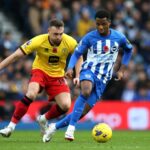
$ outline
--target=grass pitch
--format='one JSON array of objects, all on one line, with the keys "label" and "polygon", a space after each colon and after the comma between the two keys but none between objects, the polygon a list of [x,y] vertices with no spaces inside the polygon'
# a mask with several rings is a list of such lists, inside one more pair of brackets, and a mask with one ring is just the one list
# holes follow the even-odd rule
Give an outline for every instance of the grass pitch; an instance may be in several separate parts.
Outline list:
[{"label": "grass pitch", "polygon": [[98,143],[93,140],[91,135],[91,131],[76,131],[75,137],[75,141],[71,142],[64,140],[64,131],[58,131],[54,136],[50,143],[43,143],[39,131],[15,131],[11,137],[9,138],[4,138],[0,136],[0,150],[149,150],[150,148],[150,132],[148,131],[113,131],[113,135],[111,140],[109,142],[105,143]]}]

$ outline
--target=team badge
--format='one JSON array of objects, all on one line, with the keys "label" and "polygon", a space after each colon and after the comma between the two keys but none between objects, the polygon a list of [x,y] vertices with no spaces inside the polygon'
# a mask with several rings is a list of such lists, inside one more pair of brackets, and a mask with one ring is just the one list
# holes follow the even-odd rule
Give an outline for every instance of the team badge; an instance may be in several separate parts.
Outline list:
[{"label": "team badge", "polygon": [[111,47],[111,52],[115,52],[118,51],[118,47],[114,45],[114,46]]},{"label": "team badge", "polygon": [[63,48],[62,51],[64,53],[68,52],[67,51],[67,48]]}]

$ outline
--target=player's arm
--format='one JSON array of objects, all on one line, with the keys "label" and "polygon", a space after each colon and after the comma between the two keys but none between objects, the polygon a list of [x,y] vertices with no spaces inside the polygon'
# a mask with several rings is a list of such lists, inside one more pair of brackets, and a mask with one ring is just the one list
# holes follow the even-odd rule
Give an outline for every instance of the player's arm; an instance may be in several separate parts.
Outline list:
[{"label": "player's arm", "polygon": [[84,37],[79,44],[75,49],[75,50],[73,54],[70,59],[67,70],[66,75],[67,77],[72,78],[73,76],[73,69],[75,65],[76,63],[77,65],[77,61],[80,65],[81,67],[80,61],[78,61],[84,53],[88,48],[88,41],[86,37]]},{"label": "player's arm", "polygon": [[10,64],[11,64],[20,58],[22,58],[25,54],[19,47],[16,51],[6,58],[0,63],[0,70],[4,69],[6,67]]},{"label": "player's arm", "polygon": [[[67,70],[65,76],[68,78],[72,78],[73,76],[73,69],[75,65],[78,61],[78,60],[81,56],[82,54],[76,51],[72,54],[72,55],[69,62]],[[77,72],[79,71],[78,69]],[[77,68],[77,67],[76,66],[76,68]]]},{"label": "player's arm", "polygon": [[132,46],[128,40],[124,37],[122,40],[122,42],[123,54],[120,68],[118,72],[117,73],[117,80],[121,80],[123,77],[125,70],[126,70],[132,55]]},{"label": "player's arm", "polygon": [[80,57],[77,62],[75,66],[75,70],[76,74],[75,72],[75,78],[79,78],[79,76],[81,68],[83,61],[83,56],[80,56]]},{"label": "player's arm", "polygon": [[75,66],[75,78],[73,79],[73,83],[78,87],[80,83],[79,78],[79,76],[81,68],[83,61],[83,56],[80,56],[80,57],[77,62]]}]

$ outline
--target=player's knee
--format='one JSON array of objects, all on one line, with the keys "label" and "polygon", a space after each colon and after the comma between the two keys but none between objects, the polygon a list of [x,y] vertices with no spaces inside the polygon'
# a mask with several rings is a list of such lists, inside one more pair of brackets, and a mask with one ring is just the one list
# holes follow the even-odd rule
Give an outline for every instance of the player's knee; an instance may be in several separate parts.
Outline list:
[{"label": "player's knee", "polygon": [[33,91],[28,91],[26,94],[26,96],[33,100],[35,100],[37,95],[37,92]]},{"label": "player's knee", "polygon": [[91,92],[88,90],[83,90],[82,93],[83,96],[87,98],[90,96]]},{"label": "player's knee", "polygon": [[88,98],[90,96],[91,92],[91,87],[87,86],[83,86],[82,88],[81,86],[81,92],[84,97]]},{"label": "player's knee", "polygon": [[61,109],[65,112],[67,112],[70,108],[71,104],[67,103],[63,103],[65,104],[62,104]]}]

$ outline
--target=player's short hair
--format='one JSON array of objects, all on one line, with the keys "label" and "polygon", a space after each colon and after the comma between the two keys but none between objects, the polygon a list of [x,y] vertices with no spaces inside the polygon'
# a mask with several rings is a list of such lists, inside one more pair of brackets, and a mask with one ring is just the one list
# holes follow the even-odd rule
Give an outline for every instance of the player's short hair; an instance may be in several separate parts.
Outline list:
[{"label": "player's short hair", "polygon": [[104,9],[101,9],[97,11],[95,15],[95,19],[98,18],[106,18],[110,21],[111,20],[111,16],[109,12],[108,11]]},{"label": "player's short hair", "polygon": [[53,19],[49,21],[49,27],[53,27],[51,26],[58,27],[64,27],[64,22],[61,20],[57,19]]}]

